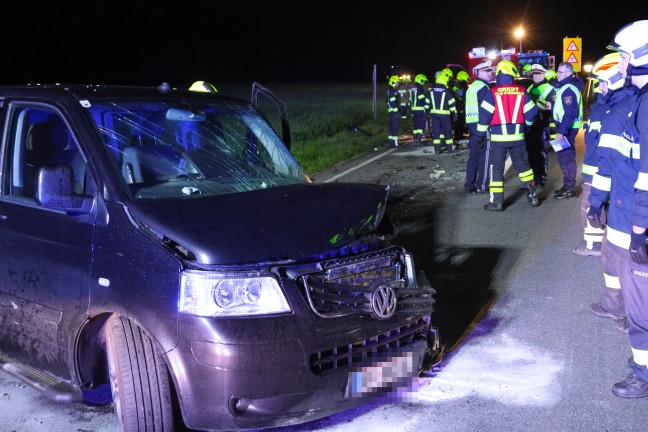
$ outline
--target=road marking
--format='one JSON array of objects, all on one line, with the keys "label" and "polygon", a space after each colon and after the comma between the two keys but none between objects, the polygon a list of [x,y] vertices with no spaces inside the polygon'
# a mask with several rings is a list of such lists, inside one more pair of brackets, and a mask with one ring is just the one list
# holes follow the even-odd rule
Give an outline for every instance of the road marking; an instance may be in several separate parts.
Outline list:
[{"label": "road marking", "polygon": [[366,161],[358,165],[338,174],[334,176],[329,179],[324,181],[324,183],[331,182],[357,169],[389,154],[390,154],[398,149],[397,148],[393,148],[389,150]]}]

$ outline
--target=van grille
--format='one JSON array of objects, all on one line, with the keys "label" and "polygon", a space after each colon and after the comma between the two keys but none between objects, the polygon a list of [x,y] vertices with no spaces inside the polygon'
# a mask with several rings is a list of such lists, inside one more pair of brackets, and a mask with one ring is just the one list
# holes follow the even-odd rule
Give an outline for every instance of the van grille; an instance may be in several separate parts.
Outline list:
[{"label": "van grille", "polygon": [[388,286],[392,288],[395,299],[395,313],[419,313],[428,314],[432,312],[434,302],[433,295],[435,291],[429,285],[418,286],[413,276],[414,270],[411,258],[397,245],[385,249],[355,256],[327,260],[319,263],[321,271],[302,275],[299,279],[303,287],[306,299],[311,308],[318,316],[330,318],[354,314],[360,314],[384,319],[386,316],[378,316],[373,304],[376,288]]},{"label": "van grille", "polygon": [[427,329],[429,324],[425,318],[421,318],[406,325],[376,336],[345,345],[337,346],[327,350],[314,353],[309,356],[310,366],[312,372],[317,375],[329,370],[350,367],[354,367],[365,364],[370,361],[379,360],[384,360],[384,357],[395,352],[400,352],[414,341],[425,337],[424,333]]}]

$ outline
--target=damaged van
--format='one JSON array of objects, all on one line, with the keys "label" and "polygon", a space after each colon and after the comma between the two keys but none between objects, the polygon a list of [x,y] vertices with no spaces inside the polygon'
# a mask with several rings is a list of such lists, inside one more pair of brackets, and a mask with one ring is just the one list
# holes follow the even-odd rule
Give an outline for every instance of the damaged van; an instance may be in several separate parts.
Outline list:
[{"label": "damaged van", "polygon": [[[439,338],[433,315],[434,292],[423,273],[416,273],[412,255],[391,241],[395,231],[384,213],[389,189],[385,185],[312,183],[290,152],[285,106],[278,104],[282,127],[274,127],[254,104],[220,94],[198,93],[161,86],[149,88],[98,86],[37,85],[0,87],[1,154],[0,241],[4,256],[0,263],[0,363],[3,369],[60,402],[81,403],[95,390],[109,387],[120,430],[161,431],[178,429],[223,430],[272,427],[310,421],[358,405],[370,397],[413,387],[416,376],[440,354]],[[256,85],[253,96],[277,100],[266,88]]]}]

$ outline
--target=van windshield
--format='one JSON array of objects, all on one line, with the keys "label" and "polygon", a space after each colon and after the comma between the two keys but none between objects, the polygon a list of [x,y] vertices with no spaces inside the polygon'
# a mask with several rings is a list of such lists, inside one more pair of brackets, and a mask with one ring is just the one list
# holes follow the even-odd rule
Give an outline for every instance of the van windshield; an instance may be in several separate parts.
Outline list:
[{"label": "van windshield", "polygon": [[167,100],[156,99],[90,100],[87,108],[115,168],[127,186],[131,198],[137,200],[190,198],[248,191],[308,182],[307,176],[272,128],[252,106],[242,102],[230,100],[216,101],[202,101],[171,98]]}]

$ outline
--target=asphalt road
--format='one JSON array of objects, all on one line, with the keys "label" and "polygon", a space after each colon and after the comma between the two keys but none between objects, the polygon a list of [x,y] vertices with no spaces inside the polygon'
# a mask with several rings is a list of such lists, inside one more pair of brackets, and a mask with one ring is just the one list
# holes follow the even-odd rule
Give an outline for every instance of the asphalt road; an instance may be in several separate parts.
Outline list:
[{"label": "asphalt road", "polygon": [[[570,252],[583,236],[578,221],[580,199],[554,200],[553,190],[563,185],[555,154],[551,153],[549,182],[540,207],[532,208],[527,204],[514,171],[508,173],[505,182],[507,209],[501,213],[483,211],[487,196],[464,196],[457,177],[448,176],[444,184],[421,192],[419,187],[441,162],[457,155],[432,156],[428,153],[402,148],[392,152],[382,149],[314,176],[316,182],[343,181],[389,182],[392,186],[390,203],[399,232],[395,240],[414,254],[417,270],[424,270],[437,291],[437,321],[448,350],[443,361],[419,379],[419,389],[399,402],[373,401],[362,407],[303,425],[273,429],[282,432],[325,430],[336,431],[645,431],[647,427],[648,399],[628,400],[613,396],[610,386],[627,376],[630,351],[627,335],[617,331],[612,320],[598,318],[589,312],[589,305],[599,300],[603,282],[599,257],[580,257]],[[0,431],[48,431],[53,430],[112,431],[112,415],[107,408],[82,405],[61,406],[44,399],[40,394],[21,385],[10,376],[0,373]],[[23,414],[4,409],[6,401],[18,399],[25,408]],[[424,175],[416,182],[406,179],[416,170]]]}]

